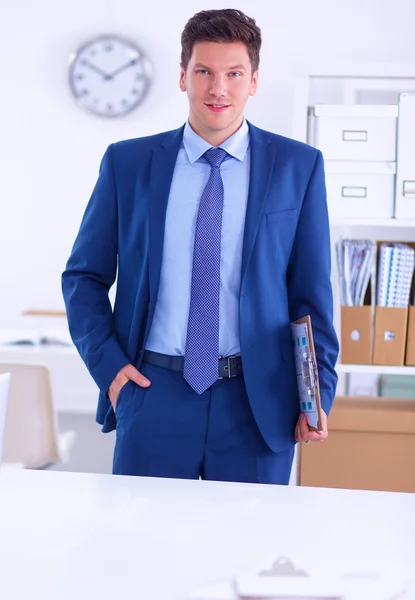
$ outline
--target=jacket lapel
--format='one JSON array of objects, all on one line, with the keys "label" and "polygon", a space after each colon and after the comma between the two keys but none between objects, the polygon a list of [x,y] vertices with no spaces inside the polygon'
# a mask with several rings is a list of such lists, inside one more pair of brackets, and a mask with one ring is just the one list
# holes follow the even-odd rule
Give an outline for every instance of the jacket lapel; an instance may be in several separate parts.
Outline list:
[{"label": "jacket lapel", "polygon": [[275,153],[270,143],[269,138],[265,132],[248,123],[250,136],[251,154],[250,177],[246,217],[244,235],[242,257],[241,280],[242,283],[246,271],[258,231],[259,225],[263,212],[273,169]]},{"label": "jacket lapel", "polygon": [[160,276],[164,237],[166,211],[176,160],[182,141],[184,126],[166,134],[161,143],[153,152],[150,177],[149,227],[149,273],[151,312],[148,319],[151,323],[158,291]]}]

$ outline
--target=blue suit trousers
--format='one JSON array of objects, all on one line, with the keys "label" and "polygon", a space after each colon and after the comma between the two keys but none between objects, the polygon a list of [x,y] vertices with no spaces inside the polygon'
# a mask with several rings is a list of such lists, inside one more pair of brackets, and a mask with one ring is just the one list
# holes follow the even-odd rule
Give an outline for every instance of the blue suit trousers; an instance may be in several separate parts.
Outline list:
[{"label": "blue suit trousers", "polygon": [[188,384],[181,373],[143,362],[139,370],[152,382],[150,388],[141,388],[131,381],[124,385],[119,395],[116,408],[116,440],[113,469],[113,474],[164,477],[259,483],[288,484],[294,453],[294,443],[278,454],[271,451],[260,433],[253,416],[248,399],[243,376],[219,380],[199,396]]}]

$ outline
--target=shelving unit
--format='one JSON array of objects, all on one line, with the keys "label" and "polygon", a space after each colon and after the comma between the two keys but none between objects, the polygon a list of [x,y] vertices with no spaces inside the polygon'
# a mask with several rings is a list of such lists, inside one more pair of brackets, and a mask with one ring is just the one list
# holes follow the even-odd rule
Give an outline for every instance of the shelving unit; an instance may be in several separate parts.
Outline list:
[{"label": "shelving unit", "polygon": [[[415,92],[415,63],[373,63],[371,64],[355,64],[329,65],[297,75],[294,84],[293,137],[307,143],[308,121],[308,107],[318,104],[398,104],[400,92]],[[357,218],[334,219],[330,221],[332,245],[332,279],[335,309],[334,318],[335,327],[340,339],[340,313],[339,290],[334,244],[341,237],[360,237],[374,240],[391,241],[415,241],[415,219],[382,219],[378,218],[364,219]],[[350,365],[338,364],[336,368],[339,375],[339,393],[342,393],[341,386],[348,392],[351,374],[373,375],[374,379],[382,375],[415,375],[415,367],[404,367],[354,364]]]},{"label": "shelving unit", "polygon": [[415,375],[415,366],[393,366],[373,365],[351,364],[344,364],[338,363],[335,370],[339,373],[361,373],[377,375]]},{"label": "shelving unit", "polygon": [[[300,141],[307,142],[308,124],[308,107],[318,104],[397,104],[401,92],[415,92],[415,63],[374,63],[330,64],[305,69],[294,77],[292,137]],[[340,338],[340,312],[339,291],[334,244],[341,237],[362,237],[376,241],[415,241],[415,219],[361,219],[356,214],[356,218],[334,219],[330,222],[333,260],[332,281],[335,307],[334,324]],[[369,379],[373,376],[373,388],[380,389],[379,383],[381,375],[415,375],[415,367],[404,367],[354,364],[346,365],[339,363],[336,367],[339,377],[338,394],[349,394],[351,378]],[[299,449],[298,444],[295,455],[291,483],[297,482]]]},{"label": "shelving unit", "polygon": [[342,227],[347,226],[371,228],[372,229],[375,227],[386,227],[395,229],[398,228],[415,228],[415,220],[407,219],[409,220],[401,219],[375,219],[368,219],[350,218],[348,219],[341,219],[343,220],[334,219],[330,222],[332,227]]}]

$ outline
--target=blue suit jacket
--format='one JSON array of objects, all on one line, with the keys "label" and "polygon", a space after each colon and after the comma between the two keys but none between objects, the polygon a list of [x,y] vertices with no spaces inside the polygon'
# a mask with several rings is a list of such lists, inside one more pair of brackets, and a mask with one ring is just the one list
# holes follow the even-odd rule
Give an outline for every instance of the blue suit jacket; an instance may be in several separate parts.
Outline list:
[{"label": "blue suit jacket", "polygon": [[[330,243],[322,153],[312,147],[259,129],[249,124],[251,145],[251,172],[243,247],[240,299],[240,340],[245,383],[254,415],[261,432],[271,449],[278,452],[293,443],[295,423],[300,413],[289,321],[311,314],[319,372],[323,408],[328,414],[334,398],[337,378],[334,368],[338,352],[338,344],[332,322],[332,292],[330,280]],[[139,368],[154,313],[159,284],[166,210],[176,158],[182,141],[183,128],[148,137],[120,142],[110,146],[103,158],[99,177],[87,208],[62,280],[63,291],[72,338],[81,356],[100,390],[97,418],[106,433],[116,427],[116,420],[107,395],[108,388],[118,371],[128,362]],[[113,311],[107,293],[117,277],[116,298]]]}]

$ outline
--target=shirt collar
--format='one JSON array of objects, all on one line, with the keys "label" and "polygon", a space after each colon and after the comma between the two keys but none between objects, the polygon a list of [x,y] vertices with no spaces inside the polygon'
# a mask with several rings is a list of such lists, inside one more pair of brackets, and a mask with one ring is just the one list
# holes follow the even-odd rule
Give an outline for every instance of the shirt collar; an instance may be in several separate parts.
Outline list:
[{"label": "shirt collar", "polygon": [[[245,118],[240,128],[231,136],[222,143],[219,147],[225,150],[231,156],[240,161],[243,161],[249,145],[249,128]],[[183,144],[190,163],[192,164],[198,160],[208,150],[213,147],[195,132],[187,120],[183,135]]]}]

